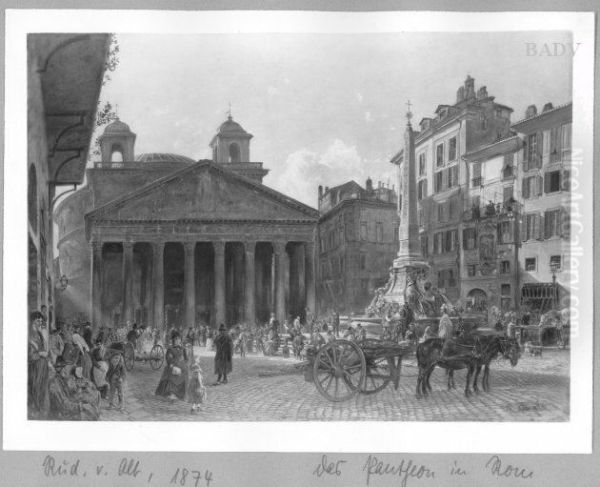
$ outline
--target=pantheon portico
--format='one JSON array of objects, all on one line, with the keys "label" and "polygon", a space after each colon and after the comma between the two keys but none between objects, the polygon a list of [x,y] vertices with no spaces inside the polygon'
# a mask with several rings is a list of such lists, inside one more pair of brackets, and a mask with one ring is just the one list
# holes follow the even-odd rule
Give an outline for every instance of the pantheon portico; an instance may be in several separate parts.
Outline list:
[{"label": "pantheon portico", "polygon": [[[107,126],[101,139],[102,159],[88,170],[88,182],[95,194],[84,201],[98,201],[84,216],[85,239],[89,274],[91,310],[90,317],[92,323],[112,326],[129,321],[160,326],[170,325],[185,326],[200,322],[231,325],[266,321],[272,311],[281,320],[290,316],[303,315],[305,308],[315,309],[315,278],[314,245],[317,211],[262,184],[262,179],[267,172],[259,162],[248,162],[250,135],[229,117],[221,126],[212,141],[213,160],[194,162],[190,159],[170,154],[150,154],[135,158],[133,152],[135,136],[124,122],[117,121]],[[67,248],[68,238],[63,238],[64,247],[73,255],[73,241]],[[63,219],[63,225],[73,224],[73,213]],[[68,228],[63,228],[64,237],[69,237]],[[171,161],[173,171],[165,169]],[[61,211],[67,213],[67,204]]]}]

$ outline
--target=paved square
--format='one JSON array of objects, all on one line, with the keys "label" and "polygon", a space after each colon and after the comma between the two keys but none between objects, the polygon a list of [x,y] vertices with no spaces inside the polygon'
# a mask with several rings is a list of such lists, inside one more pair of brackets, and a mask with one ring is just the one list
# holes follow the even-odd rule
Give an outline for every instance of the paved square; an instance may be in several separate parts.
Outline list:
[{"label": "paved square", "polygon": [[[465,375],[463,371],[455,373],[457,389],[447,392],[445,372],[437,368],[432,376],[432,394],[427,398],[418,400],[415,395],[416,377],[417,371],[414,356],[403,361],[402,375],[398,391],[391,386],[375,395],[357,395],[346,402],[332,403],[321,396],[312,383],[306,382],[296,360],[251,354],[244,358],[234,357],[234,369],[228,384],[208,388],[208,401],[197,414],[191,414],[190,405],[182,401],[173,402],[153,394],[163,370],[154,371],[147,365],[136,361],[134,370],[128,375],[125,390],[125,408],[123,412],[102,409],[101,420],[164,421],[341,421],[370,420],[417,421],[569,421],[569,350],[547,350],[542,357],[523,356],[514,369],[505,361],[494,361],[491,365],[489,393],[482,392],[466,399],[462,390]],[[195,353],[200,356],[206,384],[213,384],[213,352],[197,347]]]}]

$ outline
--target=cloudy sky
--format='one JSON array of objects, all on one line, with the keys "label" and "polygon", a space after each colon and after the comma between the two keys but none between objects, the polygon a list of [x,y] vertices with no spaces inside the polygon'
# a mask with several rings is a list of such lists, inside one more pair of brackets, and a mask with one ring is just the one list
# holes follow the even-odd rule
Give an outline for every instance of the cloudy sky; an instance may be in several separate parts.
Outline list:
[{"label": "cloudy sky", "polygon": [[407,99],[411,100],[415,121],[432,114],[438,104],[455,102],[456,91],[468,74],[475,78],[476,90],[484,84],[497,101],[514,107],[513,122],[521,118],[527,105],[561,104],[571,100],[571,56],[527,56],[527,43],[536,43],[538,54],[544,44],[570,42],[570,36],[565,33],[511,33],[440,34],[285,34],[117,35],[120,48],[119,65],[102,91],[101,100],[117,104],[119,116],[137,134],[136,152],[174,152],[198,159],[211,157],[208,145],[217,128],[225,119],[230,102],[234,119],[252,134],[251,160],[263,162],[270,171],[264,183],[312,206],[316,206],[317,185],[333,186],[352,179],[362,184],[367,177],[394,184],[394,167],[387,161],[401,147]]}]

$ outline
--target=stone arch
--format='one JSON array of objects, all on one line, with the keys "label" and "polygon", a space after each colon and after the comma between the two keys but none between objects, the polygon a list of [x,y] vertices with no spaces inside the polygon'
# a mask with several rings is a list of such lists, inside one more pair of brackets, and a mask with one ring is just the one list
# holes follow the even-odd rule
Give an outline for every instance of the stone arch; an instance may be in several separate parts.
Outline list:
[{"label": "stone arch", "polygon": [[241,162],[241,153],[239,144],[235,142],[231,142],[228,147],[229,153],[229,162],[232,163],[237,163]]},{"label": "stone arch", "polygon": [[468,308],[474,311],[483,312],[487,312],[488,304],[488,299],[487,295],[483,289],[475,288],[471,289],[467,295],[467,308]]},{"label": "stone arch", "polygon": [[37,231],[38,206],[37,191],[37,174],[36,169],[34,164],[29,165],[28,178],[28,215],[29,221],[34,231]]},{"label": "stone arch", "polygon": [[125,151],[120,143],[116,143],[111,146],[110,151],[110,162],[123,162],[124,160],[124,155]]}]

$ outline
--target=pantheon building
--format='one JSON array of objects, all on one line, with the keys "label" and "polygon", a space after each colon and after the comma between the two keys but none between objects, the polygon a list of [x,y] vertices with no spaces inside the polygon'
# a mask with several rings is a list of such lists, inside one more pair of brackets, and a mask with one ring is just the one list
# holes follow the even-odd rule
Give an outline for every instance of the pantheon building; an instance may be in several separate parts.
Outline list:
[{"label": "pantheon building", "polygon": [[261,162],[250,162],[250,134],[229,116],[210,142],[213,159],[196,161],[184,156],[165,153],[135,154],[136,135],[119,119],[107,125],[100,139],[101,159],[88,168],[86,186],[66,196],[54,213],[59,230],[57,270],[69,280],[66,289],[58,294],[57,316],[65,320],[90,319],[95,326],[115,326],[129,321],[156,326],[188,326],[196,323],[227,324],[265,322],[273,311],[280,321],[290,316],[303,315],[306,307],[315,310],[315,239],[318,214],[316,210],[270,188],[261,182],[268,171]]}]

